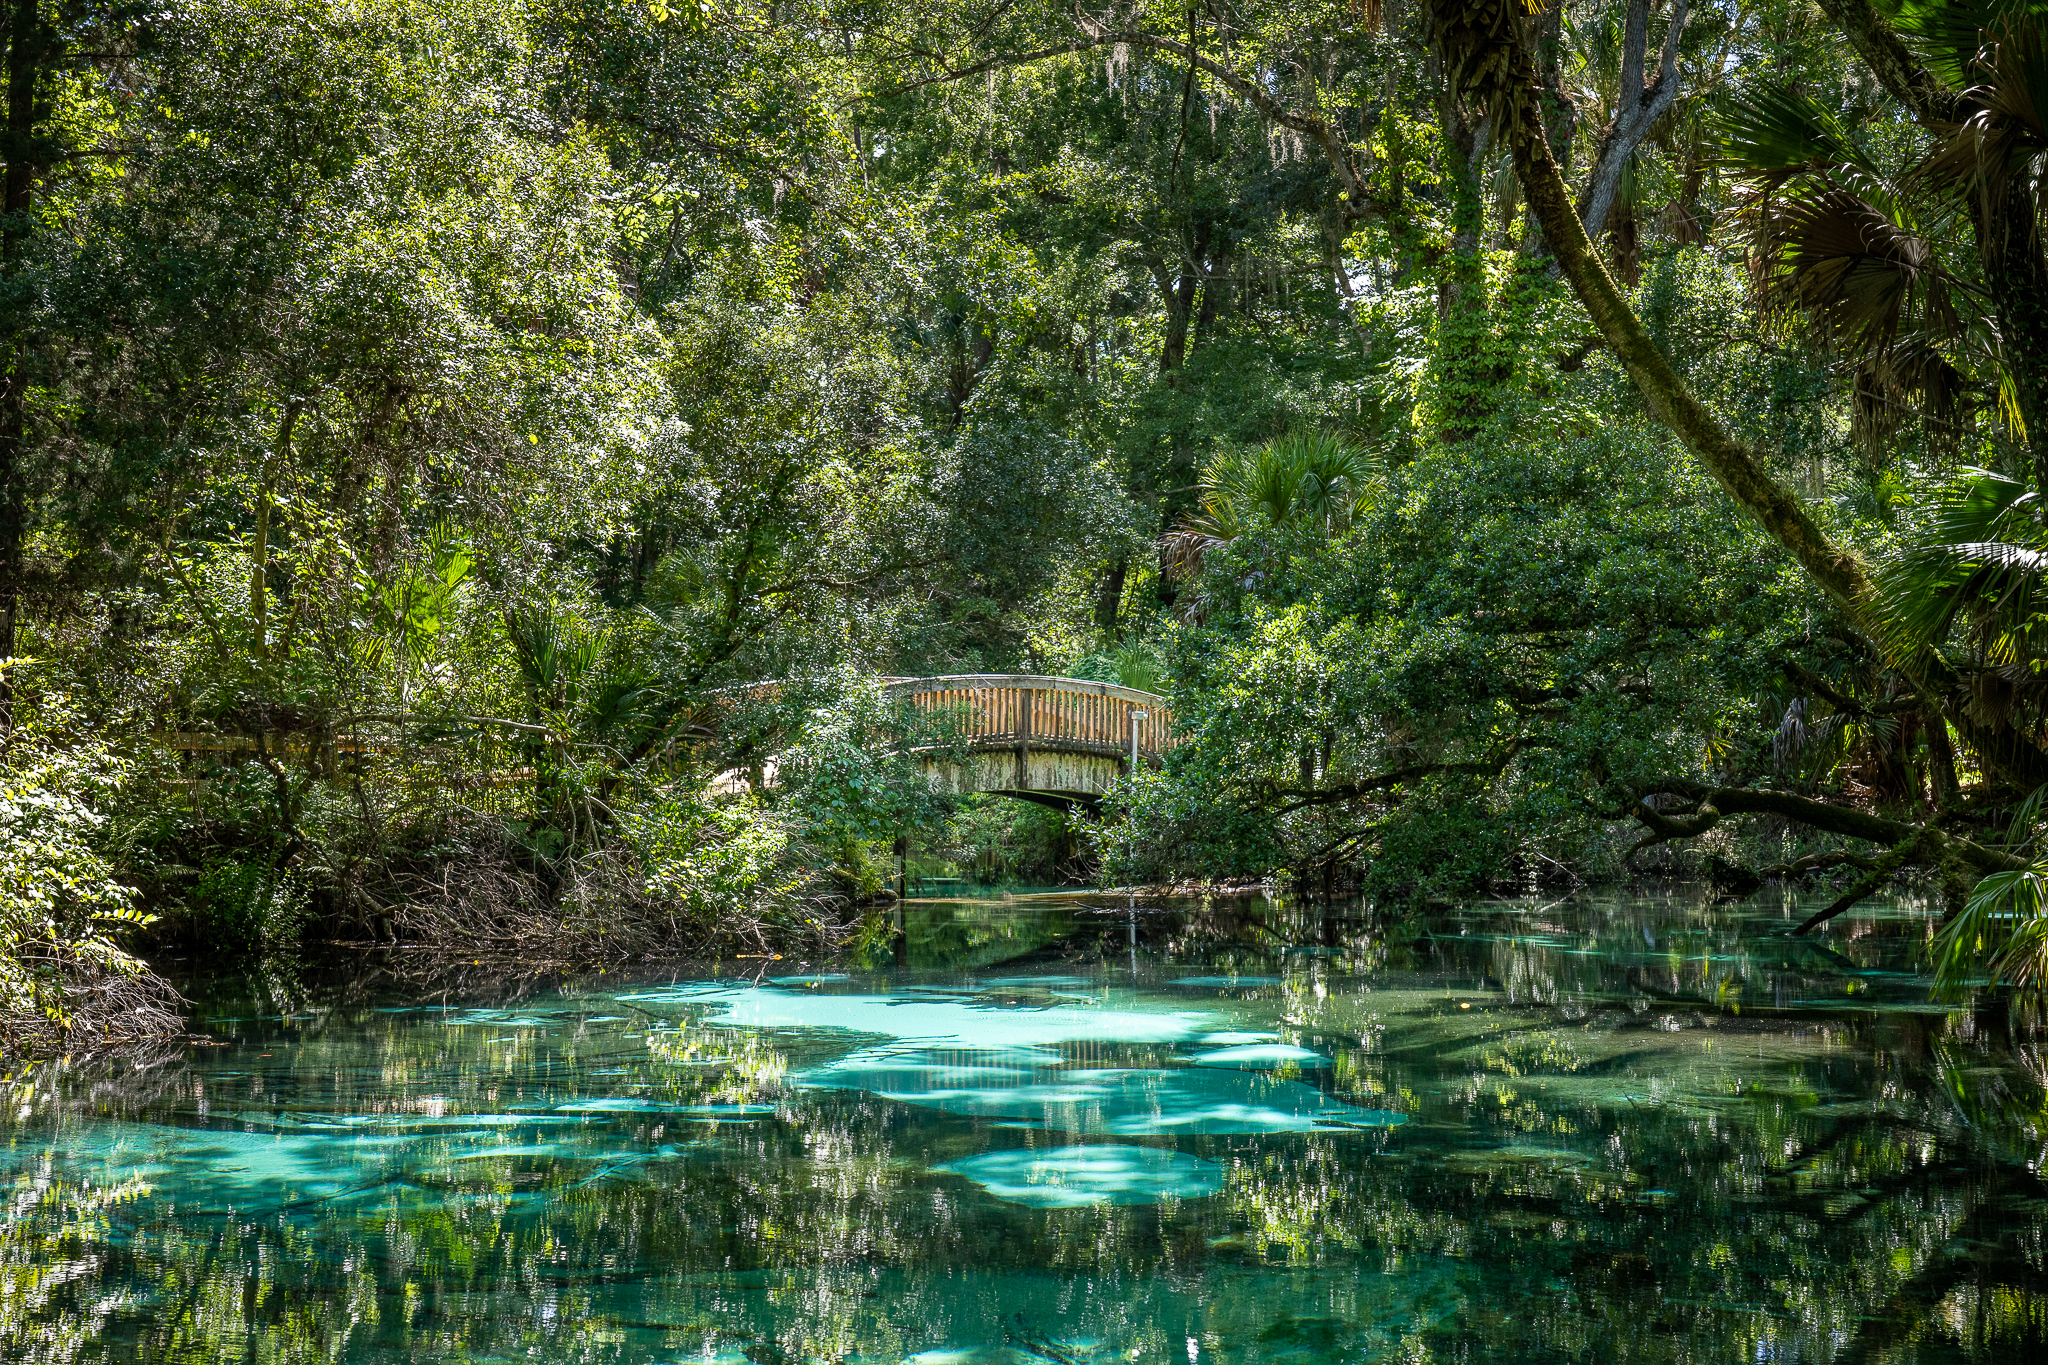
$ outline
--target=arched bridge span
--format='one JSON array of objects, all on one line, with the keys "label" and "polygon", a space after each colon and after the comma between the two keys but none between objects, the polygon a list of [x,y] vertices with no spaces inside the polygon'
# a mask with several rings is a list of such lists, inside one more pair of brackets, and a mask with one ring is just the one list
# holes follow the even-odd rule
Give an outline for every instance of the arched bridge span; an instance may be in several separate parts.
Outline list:
[{"label": "arched bridge span", "polygon": [[1152,693],[1103,682],[1040,675],[976,674],[888,679],[886,692],[927,710],[958,708],[965,713],[968,752],[965,762],[933,759],[928,769],[936,785],[954,793],[991,792],[1054,806],[1093,806],[1135,762],[1156,762],[1173,741],[1172,714],[1164,698]]}]

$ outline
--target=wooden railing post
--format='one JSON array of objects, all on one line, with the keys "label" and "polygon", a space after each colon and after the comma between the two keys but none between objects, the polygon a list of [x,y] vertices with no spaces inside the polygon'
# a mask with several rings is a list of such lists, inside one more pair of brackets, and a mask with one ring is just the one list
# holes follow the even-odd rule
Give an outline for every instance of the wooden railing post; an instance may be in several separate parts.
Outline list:
[{"label": "wooden railing post", "polygon": [[1014,785],[1017,790],[1028,789],[1030,749],[1030,742],[1033,731],[1033,713],[1037,695],[1036,690],[1021,689],[1021,709],[1016,752],[1016,772]]},{"label": "wooden railing post", "polygon": [[[982,789],[1029,793],[1033,799],[1067,797],[1069,793],[1040,791],[1034,784],[1033,762],[1041,755],[1063,755],[1081,760],[1108,759],[1118,771],[1131,768],[1134,740],[1140,764],[1173,742],[1171,712],[1163,697],[1110,683],[1024,674],[981,674],[887,679],[890,692],[928,709],[956,703],[966,706],[966,738],[971,749],[989,759],[1006,752],[1013,760],[999,769],[981,769]],[[1090,793],[1114,777],[1098,776],[1047,780],[1077,782]]]}]

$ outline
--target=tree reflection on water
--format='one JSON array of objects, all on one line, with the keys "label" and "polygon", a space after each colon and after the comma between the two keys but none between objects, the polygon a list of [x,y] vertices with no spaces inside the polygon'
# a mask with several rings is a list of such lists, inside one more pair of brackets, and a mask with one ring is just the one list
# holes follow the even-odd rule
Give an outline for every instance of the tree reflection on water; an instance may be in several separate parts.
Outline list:
[{"label": "tree reflection on water", "polygon": [[1816,946],[1692,900],[1500,904],[1421,919],[1260,900],[1141,905],[1134,982],[1125,909],[1081,900],[912,905],[905,927],[907,970],[829,972],[756,984],[727,974],[401,991],[377,976],[307,984],[279,973],[192,985],[209,1045],[115,1069],[55,1068],[13,1078],[6,1155],[11,1211],[0,1237],[0,1359],[29,1361],[938,1360],[2014,1360],[2048,1345],[2048,1203],[2038,1176],[2048,1124],[2048,1061],[2038,1029],[1997,1001],[1933,1007],[1915,967],[1928,923],[1911,905],[1881,908]]}]

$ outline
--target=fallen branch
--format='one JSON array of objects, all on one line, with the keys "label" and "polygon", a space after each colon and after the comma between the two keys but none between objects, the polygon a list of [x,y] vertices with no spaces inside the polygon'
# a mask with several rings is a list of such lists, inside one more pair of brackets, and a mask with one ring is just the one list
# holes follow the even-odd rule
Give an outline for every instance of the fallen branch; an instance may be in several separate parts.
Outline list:
[{"label": "fallen branch", "polygon": [[1756,876],[1763,879],[1778,878],[1787,880],[1842,866],[1852,866],[1867,870],[1875,865],[1871,857],[1844,851],[1832,851],[1807,855],[1788,863],[1781,863],[1757,870]]},{"label": "fallen branch", "polygon": [[1908,866],[1940,861],[1944,850],[1941,845],[1943,838],[1938,831],[1925,827],[1872,861],[1865,875],[1827,907],[1809,917],[1795,928],[1794,935],[1803,934],[1827,922],[1885,887],[1898,872]]}]

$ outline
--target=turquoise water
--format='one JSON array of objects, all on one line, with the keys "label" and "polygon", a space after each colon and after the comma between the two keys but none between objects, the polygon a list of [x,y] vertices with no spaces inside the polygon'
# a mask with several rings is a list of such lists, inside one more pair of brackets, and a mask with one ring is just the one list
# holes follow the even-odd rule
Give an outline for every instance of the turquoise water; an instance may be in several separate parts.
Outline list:
[{"label": "turquoise water", "polygon": [[1913,969],[1929,920],[1908,905],[1882,906],[1810,944],[1781,937],[1794,905],[1738,912],[1684,899],[1495,904],[1413,919],[1239,900],[1143,904],[1050,898],[912,904],[902,934],[850,965],[751,960],[688,972],[515,981],[481,966],[425,983],[399,958],[320,978],[279,968],[186,983],[206,1043],[128,1068],[47,1068],[15,1078],[0,1151],[10,1213],[0,1235],[0,1361],[737,1362],[2000,1361],[2048,1358],[2048,1073],[2040,1047],[1999,1009],[1939,1007]]}]

